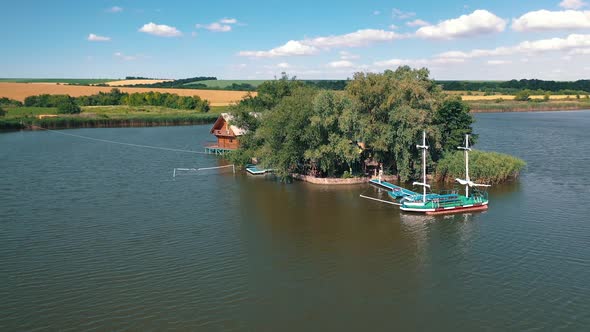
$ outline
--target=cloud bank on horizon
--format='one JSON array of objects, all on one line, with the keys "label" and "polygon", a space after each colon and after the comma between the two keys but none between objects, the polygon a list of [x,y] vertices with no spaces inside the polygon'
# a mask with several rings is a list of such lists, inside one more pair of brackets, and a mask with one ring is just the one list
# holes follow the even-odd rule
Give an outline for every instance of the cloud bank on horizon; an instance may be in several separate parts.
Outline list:
[{"label": "cloud bank on horizon", "polygon": [[[416,1],[401,8],[393,7],[386,1],[368,4],[350,4],[351,8],[333,5],[314,6],[314,2],[303,1],[294,8],[284,3],[265,11],[247,7],[235,8],[235,4],[200,5],[200,11],[195,12],[180,3],[148,0],[143,8],[133,8],[119,4],[106,8],[88,8],[91,4],[85,4],[84,11],[94,10],[97,19],[78,22],[75,30],[86,29],[86,46],[71,44],[72,50],[81,48],[79,69],[87,72],[65,73],[60,76],[106,76],[118,77],[130,75],[161,77],[182,77],[208,75],[229,78],[266,79],[286,71],[301,78],[347,78],[357,71],[381,71],[403,65],[428,68],[437,79],[491,79],[536,78],[561,80],[580,79],[590,76],[590,5],[584,0],[547,0],[513,3],[493,2],[482,8],[454,0],[437,5],[426,1]],[[18,51],[0,56],[0,69],[15,76],[40,76],[32,72],[17,74],[14,64],[22,60]],[[71,29],[64,28],[63,33],[53,33],[64,41],[66,50]],[[44,14],[40,7],[39,18]],[[199,14],[213,12],[218,14]]]}]

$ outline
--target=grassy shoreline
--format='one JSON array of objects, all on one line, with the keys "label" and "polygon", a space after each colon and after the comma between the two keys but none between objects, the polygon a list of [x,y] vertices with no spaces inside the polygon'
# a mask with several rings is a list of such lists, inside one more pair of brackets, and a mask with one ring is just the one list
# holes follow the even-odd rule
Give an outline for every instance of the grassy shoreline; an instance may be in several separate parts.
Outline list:
[{"label": "grassy shoreline", "polygon": [[[206,124],[213,123],[220,113],[224,111],[227,107],[212,107],[210,112],[201,113],[190,110],[182,110],[149,106],[138,107],[122,106],[89,106],[84,108],[80,114],[73,115],[57,114],[57,108],[25,107],[7,107],[8,114],[0,119],[0,130],[33,130],[39,127],[50,129],[91,128],[126,127],[171,126]],[[42,115],[49,117],[38,118]]]},{"label": "grassy shoreline", "polygon": [[[4,117],[0,118],[0,130],[25,130],[37,127],[52,129],[128,127],[168,126],[196,125],[213,123],[221,112],[227,111],[227,107],[214,105],[209,113],[199,113],[188,110],[180,110],[148,106],[140,107],[118,106],[89,106],[84,108],[80,115],[58,115],[58,117],[37,118],[38,114],[57,115],[57,108],[19,107],[4,107],[9,113]],[[590,110],[590,102],[585,99],[561,100],[541,102],[537,101],[521,101],[505,100],[500,102],[492,101],[466,101],[471,108],[472,113],[530,112],[585,110]]]},{"label": "grassy shoreline", "polygon": [[556,111],[585,110],[590,109],[590,100],[584,99],[575,99],[573,100],[529,101],[518,101],[510,100],[496,101],[492,100],[464,101],[471,107],[471,112],[476,113],[511,112],[533,112]]}]

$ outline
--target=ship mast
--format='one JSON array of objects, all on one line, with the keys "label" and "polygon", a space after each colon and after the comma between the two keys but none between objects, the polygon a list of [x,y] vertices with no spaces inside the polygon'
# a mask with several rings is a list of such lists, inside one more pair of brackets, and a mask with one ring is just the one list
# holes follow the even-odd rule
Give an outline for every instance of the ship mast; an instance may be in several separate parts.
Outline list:
[{"label": "ship mast", "polygon": [[414,181],[414,185],[421,185],[423,188],[423,202],[426,202],[426,193],[427,189],[426,188],[430,186],[427,184],[426,171],[426,151],[429,147],[426,144],[426,135],[424,130],[423,132],[423,136],[422,145],[416,145],[417,149],[422,149],[422,155],[423,177],[423,183],[415,182]]},{"label": "ship mast", "polygon": [[465,134],[465,146],[463,147],[458,147],[459,150],[464,150],[465,160],[465,168],[466,172],[465,177],[466,182],[467,182],[465,186],[465,196],[469,198],[469,185],[470,181],[469,172],[469,151],[471,151],[471,148],[469,148],[469,134]]}]

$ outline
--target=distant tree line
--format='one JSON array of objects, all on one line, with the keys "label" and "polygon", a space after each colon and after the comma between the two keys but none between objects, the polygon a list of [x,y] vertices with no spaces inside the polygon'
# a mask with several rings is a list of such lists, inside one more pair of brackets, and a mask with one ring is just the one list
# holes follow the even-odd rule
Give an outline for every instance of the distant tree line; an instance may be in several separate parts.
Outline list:
[{"label": "distant tree line", "polygon": [[346,87],[349,80],[304,80],[305,84],[319,89],[332,90],[345,90]]},{"label": "distant tree line", "polygon": [[126,75],[125,80],[156,80],[159,78],[151,78],[139,76],[127,76]]},{"label": "distant tree line", "polygon": [[104,106],[117,105],[140,106],[161,106],[176,109],[186,109],[195,110],[199,112],[208,112],[210,108],[208,101],[202,99],[198,96],[180,96],[176,94],[153,92],[153,91],[138,93],[125,93],[115,88],[108,92],[100,92],[97,94],[75,98],[67,95],[53,95],[45,94],[26,97],[24,104],[25,106],[36,107],[57,107],[60,112],[63,108],[63,113],[80,113],[71,105],[73,104],[79,108],[79,106]]},{"label": "distant tree line", "polygon": [[199,76],[201,77],[196,77],[183,79],[179,79],[171,81],[162,82],[149,84],[139,84],[133,86],[140,87],[163,88],[193,88],[184,84],[195,82],[211,80],[217,80],[217,77],[211,77]]},{"label": "distant tree line", "polygon": [[[450,91],[477,91],[490,94],[499,93],[514,94],[522,90],[530,90],[537,94],[554,93],[571,95],[582,94],[590,92],[590,80],[566,81],[557,81],[533,79],[527,79],[515,80],[507,81],[474,81],[448,80],[434,81],[438,84],[442,86],[443,90]],[[215,77],[201,76],[157,83],[134,85],[140,87],[164,88],[201,89],[245,91],[258,91],[258,88],[251,84],[247,83],[233,83],[224,87],[211,87],[202,83],[193,83],[195,82],[218,79]],[[299,81],[308,86],[320,89],[341,91],[345,90],[351,79],[345,80],[301,80]],[[153,79],[150,78],[135,76],[127,76],[126,79]]]},{"label": "distant tree line", "polygon": [[520,79],[522,80],[499,81],[437,81],[437,83],[442,85],[443,89],[449,91],[477,91],[502,92],[513,93],[522,90],[536,90],[554,92],[560,92],[564,94],[575,94],[580,91],[590,92],[590,80],[566,81],[550,81],[534,79]]},{"label": "distant tree line", "polygon": [[233,83],[230,85],[223,87],[212,87],[202,83],[194,83],[196,84],[185,85],[184,88],[198,89],[219,90],[242,91],[256,91],[256,87],[251,84],[247,83]]}]

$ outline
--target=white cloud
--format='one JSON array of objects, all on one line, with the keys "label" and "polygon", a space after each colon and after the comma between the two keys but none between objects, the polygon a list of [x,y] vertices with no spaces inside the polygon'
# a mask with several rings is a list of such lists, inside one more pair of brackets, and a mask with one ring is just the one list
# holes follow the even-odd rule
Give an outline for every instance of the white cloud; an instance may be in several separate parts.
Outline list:
[{"label": "white cloud", "polygon": [[123,8],[118,6],[114,6],[112,7],[107,9],[106,11],[112,13],[118,13],[123,11]]},{"label": "white cloud", "polygon": [[226,24],[222,24],[218,22],[216,22],[206,25],[196,24],[195,27],[198,28],[202,28],[215,32],[228,32],[232,30],[231,26]]},{"label": "white cloud", "polygon": [[374,12],[373,10],[373,15],[379,15],[382,13],[380,11],[376,10]]},{"label": "white cloud", "polygon": [[208,24],[196,24],[195,27],[198,28],[202,28],[215,32],[228,32],[232,30],[232,26],[230,25],[236,24],[238,23],[237,19],[233,18],[228,18],[226,17],[219,20],[219,21]]},{"label": "white cloud", "polygon": [[277,66],[279,68],[286,69],[291,67],[289,63],[283,62],[282,63],[278,63]]},{"label": "white cloud", "polygon": [[416,19],[412,21],[406,23],[407,26],[412,27],[416,27],[420,26],[421,27],[430,25],[430,23],[426,21],[420,19]]},{"label": "white cloud", "polygon": [[335,61],[328,63],[328,67],[335,68],[349,68],[354,66],[354,65],[351,61],[345,60],[337,60],[339,61]]},{"label": "white cloud", "polygon": [[109,41],[112,39],[109,37],[96,35],[92,33],[88,35],[87,40],[90,41],[96,41],[100,42],[105,41]]},{"label": "white cloud", "polygon": [[394,25],[396,24],[392,24],[387,27],[391,30],[395,30],[398,29],[398,26]]},{"label": "white cloud", "polygon": [[512,62],[508,60],[488,60],[487,63],[489,65],[500,65],[511,64]]},{"label": "white cloud", "polygon": [[506,25],[506,21],[486,10],[477,10],[467,15],[462,15],[458,18],[443,21],[437,24],[423,27],[417,30],[416,35],[421,38],[438,39],[448,39],[500,32],[504,30]]},{"label": "white cloud", "polygon": [[340,59],[343,60],[351,60],[360,58],[360,56],[346,51],[341,51],[339,52],[340,56]]},{"label": "white cloud", "polygon": [[315,47],[303,44],[299,41],[290,40],[285,44],[267,51],[239,51],[238,56],[259,57],[263,58],[268,57],[293,56],[311,55],[317,53],[318,49]]},{"label": "white cloud", "polygon": [[569,52],[569,55],[590,55],[590,48],[584,48],[580,49],[575,49]]},{"label": "white cloud", "polygon": [[166,25],[160,25],[150,22],[150,23],[143,25],[138,31],[158,36],[165,37],[175,37],[180,36],[183,34],[174,27]]},{"label": "white cloud", "polygon": [[567,9],[578,9],[588,5],[587,4],[587,3],[583,1],[579,0],[564,0],[559,3],[560,8],[561,7]]},{"label": "white cloud", "polygon": [[309,55],[317,53],[321,49],[325,49],[347,47],[356,47],[365,46],[377,42],[381,42],[404,38],[404,36],[391,31],[371,29],[366,29],[342,35],[336,35],[300,40],[291,40],[285,44],[267,51],[242,51],[237,54],[241,56],[258,57],[298,56],[296,55]]},{"label": "white cloud", "polygon": [[569,29],[583,29],[590,28],[590,11],[577,11],[573,10],[557,11],[540,10],[527,13],[518,18],[513,20],[512,29],[518,31],[535,31],[546,30]]},{"label": "white cloud", "polygon": [[362,29],[355,32],[342,35],[335,35],[324,37],[319,37],[303,41],[309,45],[322,48],[345,47],[356,47],[365,46],[375,42],[391,41],[391,40],[404,38],[403,36],[391,31],[372,29]]},{"label": "white cloud", "polygon": [[126,61],[133,61],[138,59],[139,57],[140,56],[136,56],[126,55],[120,52],[116,52],[115,54],[114,52],[114,56],[119,59]]},{"label": "white cloud", "polygon": [[449,58],[462,59],[495,56],[502,56],[523,53],[539,53],[555,51],[574,51],[578,49],[590,48],[590,34],[585,35],[579,34],[571,34],[565,38],[554,38],[531,41],[525,41],[513,46],[506,46],[493,49],[476,49],[468,52],[458,51],[450,51],[439,54],[438,57],[443,58]]},{"label": "white cloud", "polygon": [[222,18],[222,19],[218,21],[223,24],[235,24],[237,23],[237,19],[233,18]]},{"label": "white cloud", "polygon": [[392,17],[398,19],[407,19],[412,17],[416,15],[414,12],[405,12],[399,9],[395,8],[393,8],[392,11]]},{"label": "white cloud", "polygon": [[404,65],[415,66],[424,66],[441,65],[456,64],[465,62],[465,59],[449,58],[433,58],[429,59],[394,59],[378,61],[374,62],[374,66],[382,68],[389,68],[396,67]]}]

